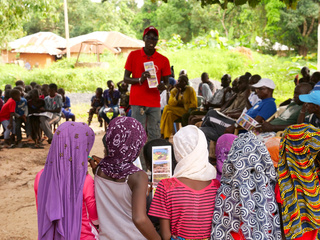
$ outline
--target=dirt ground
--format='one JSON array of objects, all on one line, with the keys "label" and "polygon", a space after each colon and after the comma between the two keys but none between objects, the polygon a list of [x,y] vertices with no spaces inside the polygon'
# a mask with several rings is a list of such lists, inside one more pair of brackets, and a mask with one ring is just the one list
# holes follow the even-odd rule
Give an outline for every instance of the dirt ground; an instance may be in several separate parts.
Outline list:
[{"label": "dirt ground", "polygon": [[[36,175],[44,166],[50,145],[45,143],[44,149],[18,148],[0,150],[0,217],[1,221],[0,234],[0,240],[22,240],[37,239],[37,215],[34,190],[34,179]],[[103,145],[101,140],[104,134],[101,127],[100,129],[97,122],[90,125],[96,134],[95,142],[90,154],[91,155],[103,156]],[[89,173],[92,174],[91,168],[89,167]]]}]

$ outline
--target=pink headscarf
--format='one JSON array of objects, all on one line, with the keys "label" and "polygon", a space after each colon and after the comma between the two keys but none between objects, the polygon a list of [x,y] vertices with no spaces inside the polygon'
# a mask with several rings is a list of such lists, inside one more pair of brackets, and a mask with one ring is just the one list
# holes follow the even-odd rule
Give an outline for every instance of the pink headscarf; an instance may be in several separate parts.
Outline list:
[{"label": "pink headscarf", "polygon": [[220,181],[222,174],[222,170],[224,161],[227,159],[229,151],[230,151],[233,142],[237,137],[237,136],[233,134],[225,134],[218,138],[216,145],[216,157],[217,163],[216,167],[217,171],[217,175],[216,179]]},{"label": "pink headscarf", "polygon": [[87,158],[93,145],[95,137],[94,133],[91,128],[84,123],[70,122],[65,122],[58,127],[54,135],[46,161],[44,170],[39,180],[38,197],[38,239],[72,240],[76,239],[80,239],[81,227],[84,182],[86,177],[88,165]]},{"label": "pink headscarf", "polygon": [[142,125],[136,119],[129,117],[117,117],[110,122],[105,138],[105,142],[108,152],[108,156],[103,159],[99,164],[103,173],[112,178],[118,179],[122,179],[129,175],[142,170],[140,168],[136,167],[133,163],[138,156],[147,139],[146,133]]}]

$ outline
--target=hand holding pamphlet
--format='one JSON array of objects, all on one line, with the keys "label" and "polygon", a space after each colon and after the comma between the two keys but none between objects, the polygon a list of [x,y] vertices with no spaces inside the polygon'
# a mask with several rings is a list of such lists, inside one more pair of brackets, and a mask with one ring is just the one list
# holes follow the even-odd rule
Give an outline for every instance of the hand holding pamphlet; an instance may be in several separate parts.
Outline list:
[{"label": "hand holding pamphlet", "polygon": [[152,61],[148,62],[145,62],[144,65],[145,71],[148,71],[150,74],[150,78],[147,78],[149,88],[156,88],[158,84],[158,82],[156,74],[156,70],[154,64],[154,62]]},{"label": "hand holding pamphlet", "polygon": [[253,131],[257,136],[257,131],[256,133],[255,128],[260,127],[260,124],[256,120],[245,113],[242,113],[241,115],[236,122],[236,123],[242,127],[246,130],[249,131]]}]

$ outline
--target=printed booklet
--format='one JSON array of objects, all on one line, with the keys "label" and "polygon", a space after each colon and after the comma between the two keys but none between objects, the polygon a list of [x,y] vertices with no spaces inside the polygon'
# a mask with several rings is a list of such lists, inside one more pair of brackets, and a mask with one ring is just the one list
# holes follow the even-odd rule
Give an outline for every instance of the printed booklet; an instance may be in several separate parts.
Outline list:
[{"label": "printed booklet", "polygon": [[158,82],[156,74],[156,70],[154,64],[154,62],[152,61],[148,62],[145,62],[144,65],[145,71],[148,71],[150,73],[151,77],[147,79],[149,88],[156,88],[158,86]]}]

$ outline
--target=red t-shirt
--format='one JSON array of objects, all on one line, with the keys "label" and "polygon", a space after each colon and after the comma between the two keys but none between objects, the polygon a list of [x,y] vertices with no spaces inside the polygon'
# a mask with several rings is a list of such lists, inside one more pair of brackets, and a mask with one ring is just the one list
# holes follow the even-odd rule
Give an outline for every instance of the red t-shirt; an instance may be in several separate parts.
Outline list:
[{"label": "red t-shirt", "polygon": [[[132,51],[128,57],[125,65],[125,69],[132,72],[132,78],[140,78],[143,72],[145,72],[144,65],[143,63],[153,61],[155,66],[158,83],[161,81],[161,77],[165,76],[169,76],[171,73],[170,64],[168,58],[156,52],[151,56],[147,56],[142,48],[141,50]],[[134,105],[150,107],[160,107],[160,94],[157,88],[149,88],[147,80],[142,83],[142,85],[138,84],[132,84],[130,92],[130,100],[129,104]]]},{"label": "red t-shirt", "polygon": [[0,122],[1,122],[5,120],[9,120],[10,118],[10,114],[15,112],[16,105],[16,101],[11,98],[3,105],[3,106],[0,112]]}]

